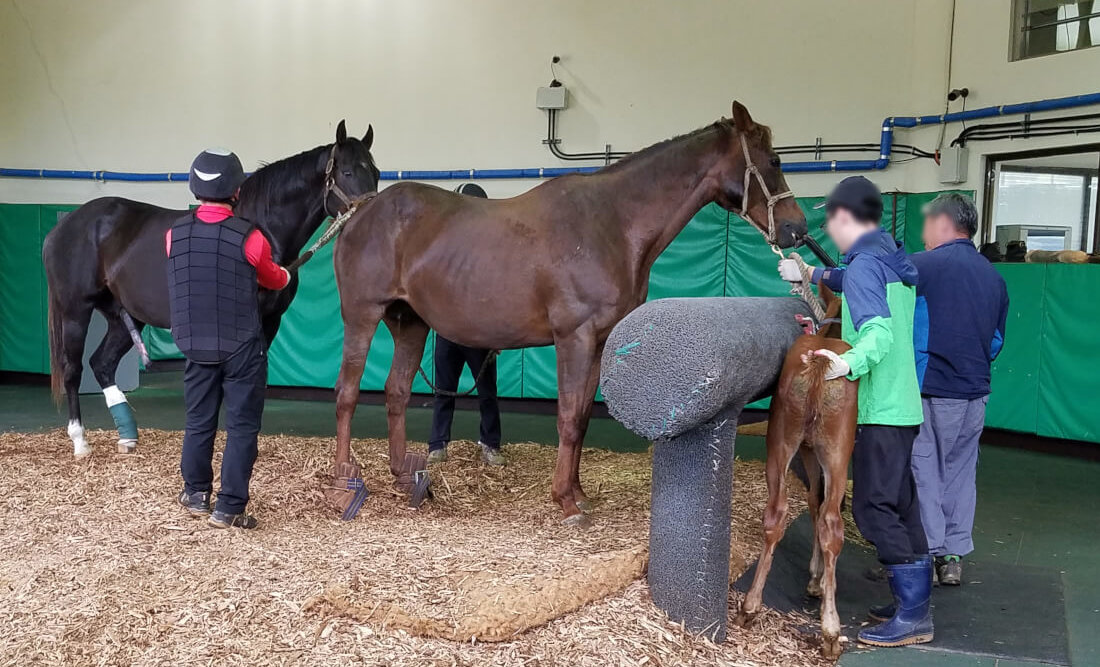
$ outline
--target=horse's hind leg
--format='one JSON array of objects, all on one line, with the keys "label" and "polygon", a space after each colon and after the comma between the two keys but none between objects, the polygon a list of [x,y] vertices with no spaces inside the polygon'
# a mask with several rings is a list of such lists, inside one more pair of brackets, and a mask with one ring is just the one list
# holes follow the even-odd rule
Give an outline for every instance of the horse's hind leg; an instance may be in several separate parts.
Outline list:
[{"label": "horse's hind leg", "polygon": [[61,314],[61,361],[63,382],[68,404],[69,416],[67,432],[73,443],[75,457],[80,458],[91,454],[92,450],[85,438],[85,431],[82,423],[79,393],[83,368],[83,354],[85,341],[93,307],[91,303],[81,302],[79,306]]},{"label": "horse's hind leg", "polygon": [[836,562],[844,543],[844,528],[841,513],[841,506],[845,495],[848,467],[854,436],[854,427],[846,430],[840,437],[831,439],[831,444],[825,445],[818,451],[825,474],[825,496],[816,528],[817,540],[823,555],[824,569],[822,580],[822,599],[821,614],[823,641],[822,651],[825,657],[832,659],[839,657],[843,650],[840,641],[841,626],[836,606]]},{"label": "horse's hind leg", "polygon": [[815,452],[808,447],[801,447],[800,451],[809,482],[807,497],[809,511],[814,533],[813,550],[809,567],[810,577],[807,587],[807,594],[811,597],[820,598],[822,593],[822,586],[821,581],[824,570],[820,542],[817,538],[817,529],[822,499],[821,491],[822,481],[821,468]]},{"label": "horse's hind leg", "polygon": [[735,622],[742,627],[751,622],[762,606],[762,592],[771,566],[775,548],[785,532],[788,507],[786,484],[786,475],[791,461],[800,444],[801,433],[789,433],[780,414],[782,410],[781,398],[777,395],[773,400],[767,437],[766,478],[769,496],[763,519],[764,546],[758,561],[753,582],[743,601]]},{"label": "horse's hind leg", "polygon": [[119,434],[118,449],[119,453],[131,453],[135,450],[138,439],[138,431],[133,412],[124,395],[115,383],[115,375],[121,359],[133,346],[133,341],[116,308],[101,310],[107,321],[109,329],[90,359],[90,366],[103,392],[106,402]]},{"label": "horse's hind leg", "polygon": [[600,360],[603,349],[603,344],[597,346],[593,364],[590,372],[589,381],[585,388],[585,395],[590,397],[586,404],[587,408],[582,423],[584,430],[581,435],[581,443],[572,451],[572,475],[571,480],[574,499],[579,509],[586,513],[590,512],[593,508],[592,502],[588,498],[581,485],[579,475],[583,438],[591,417],[591,407],[599,384],[600,366]]},{"label": "horse's hind leg", "polygon": [[588,505],[579,481],[579,465],[583,441],[588,425],[598,381],[599,359],[597,355],[598,345],[591,330],[577,330],[566,338],[556,340],[558,379],[558,419],[559,445],[551,489],[552,498],[563,509],[563,523],[584,528],[592,523],[583,513],[578,503]]},{"label": "horse's hind leg", "polygon": [[394,339],[394,356],[385,386],[389,441],[389,454],[391,473],[399,478],[405,471],[406,437],[406,412],[411,393],[411,386],[421,364],[429,328],[418,315],[406,307],[388,311],[384,320]]}]

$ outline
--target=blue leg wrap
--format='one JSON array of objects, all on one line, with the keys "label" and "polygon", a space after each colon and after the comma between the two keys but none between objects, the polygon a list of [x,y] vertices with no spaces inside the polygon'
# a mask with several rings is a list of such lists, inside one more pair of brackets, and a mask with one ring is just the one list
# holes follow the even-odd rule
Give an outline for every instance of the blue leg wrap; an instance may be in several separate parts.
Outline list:
[{"label": "blue leg wrap", "polygon": [[109,409],[119,434],[119,438],[123,440],[138,440],[138,430],[131,406],[126,402],[122,402],[110,407]]},{"label": "blue leg wrap", "polygon": [[350,490],[355,490],[355,493],[350,503],[340,518],[344,521],[349,521],[355,518],[365,500],[369,493],[362,478],[350,478],[346,484],[346,488]]}]

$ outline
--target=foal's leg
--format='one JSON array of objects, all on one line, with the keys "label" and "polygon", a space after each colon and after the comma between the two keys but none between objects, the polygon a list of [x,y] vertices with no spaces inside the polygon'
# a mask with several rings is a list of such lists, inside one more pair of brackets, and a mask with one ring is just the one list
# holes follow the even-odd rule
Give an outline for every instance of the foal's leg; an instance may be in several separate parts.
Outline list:
[{"label": "foal's leg", "polygon": [[411,393],[411,386],[421,364],[429,328],[422,319],[410,310],[396,315],[386,314],[385,321],[394,339],[394,354],[389,375],[385,384],[389,442],[389,457],[391,473],[396,477],[402,474],[406,451],[406,412]]},{"label": "foal's leg", "polygon": [[76,306],[63,313],[61,320],[62,374],[69,412],[67,432],[73,443],[75,457],[81,458],[92,453],[92,449],[87,443],[81,415],[79,392],[83,368],[83,353],[89,324],[93,307],[90,302],[82,302]]},{"label": "foal's leg", "polygon": [[823,573],[823,564],[820,543],[817,537],[817,528],[821,505],[821,487],[822,483],[821,468],[815,452],[807,447],[801,447],[800,451],[809,482],[807,497],[809,512],[814,533],[813,550],[809,567],[810,577],[807,587],[807,594],[812,597],[818,598],[822,595],[821,580]]},{"label": "foal's leg", "polygon": [[[821,613],[823,642],[822,651],[826,658],[838,658],[843,650],[840,641],[841,626],[836,606],[836,562],[844,543],[844,527],[841,515],[841,506],[846,492],[848,467],[854,440],[854,424],[855,418],[854,413],[849,420],[845,415],[845,425],[833,431],[817,452],[825,473],[825,496],[817,525],[817,540],[824,558],[824,574],[822,578],[822,600]],[[855,401],[853,397],[850,408],[854,412]]]},{"label": "foal's leg", "polygon": [[580,489],[579,474],[580,452],[588,425],[597,383],[599,362],[596,353],[598,348],[593,331],[586,329],[572,332],[567,336],[555,340],[557,356],[559,406],[557,423],[559,435],[559,444],[551,491],[553,500],[563,509],[563,524],[587,528],[592,523],[583,513],[577,502],[588,501]]},{"label": "foal's leg", "polygon": [[800,429],[790,428],[795,433],[789,433],[782,414],[783,408],[781,398],[777,395],[773,400],[767,436],[766,478],[769,496],[763,519],[764,546],[758,561],[752,585],[743,601],[735,622],[741,626],[748,625],[762,607],[762,593],[771,564],[776,546],[785,532],[785,523],[788,506],[787,491],[785,485],[786,475],[790,462],[800,445],[802,435]]},{"label": "foal's leg", "polygon": [[353,314],[344,309],[345,325],[342,362],[335,388],[337,421],[334,472],[336,478],[358,476],[358,467],[350,452],[351,422],[355,412],[360,391],[360,384],[372,340],[384,310],[383,306],[372,304],[359,313]]},{"label": "foal's leg", "polygon": [[95,377],[103,392],[109,410],[115,423],[119,435],[118,448],[119,453],[131,453],[135,451],[138,439],[137,427],[133,412],[124,395],[115,384],[115,377],[120,360],[133,346],[133,341],[116,308],[102,311],[109,329],[90,359],[90,365]]}]

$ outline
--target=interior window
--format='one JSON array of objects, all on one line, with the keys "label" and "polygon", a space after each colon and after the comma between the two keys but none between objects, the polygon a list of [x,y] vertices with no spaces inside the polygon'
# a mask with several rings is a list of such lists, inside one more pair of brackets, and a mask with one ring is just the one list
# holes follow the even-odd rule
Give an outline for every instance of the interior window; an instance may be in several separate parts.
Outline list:
[{"label": "interior window", "polygon": [[987,207],[986,241],[997,241],[1003,253],[1009,241],[1023,241],[1029,250],[1056,250],[1071,249],[1095,252],[1097,248],[1097,219],[1098,175],[1100,171],[1100,151],[1090,151],[1000,159],[991,158],[991,205]]},{"label": "interior window", "polygon": [[1011,60],[1015,60],[1087,48],[1100,45],[1100,0],[1013,0],[1014,11]]}]

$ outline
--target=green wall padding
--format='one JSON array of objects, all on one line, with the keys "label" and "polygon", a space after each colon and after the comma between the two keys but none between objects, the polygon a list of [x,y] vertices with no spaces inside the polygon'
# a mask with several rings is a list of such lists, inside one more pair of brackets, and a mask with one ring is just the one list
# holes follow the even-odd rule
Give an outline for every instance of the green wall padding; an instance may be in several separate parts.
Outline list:
[{"label": "green wall padding", "polygon": [[[1100,442],[1100,398],[1094,388],[1092,364],[1081,363],[1095,339],[1093,324],[1100,321],[1100,300],[1089,297],[1100,289],[1100,266],[998,264],[998,269],[1007,281],[1012,302],[1005,349],[994,365],[993,392],[987,414],[987,425],[1048,436]],[[774,272],[777,259],[754,228],[714,204],[703,209],[658,259],[651,274],[649,299],[682,296],[786,296],[790,288]],[[76,207],[0,204],[0,308],[0,369],[48,373],[45,280],[40,261],[42,237],[54,226],[58,212]],[[271,350],[269,382],[273,385],[333,387],[339,370],[343,334],[329,245],[301,269],[302,285]],[[499,358],[498,383],[501,397],[556,398],[556,358],[552,347],[504,351]],[[884,224],[912,252],[920,250],[921,206],[939,193],[888,193],[884,195]],[[370,390],[382,390],[392,355],[392,340],[383,324],[375,337],[361,387]],[[798,198],[812,234],[836,258],[837,253],[820,228],[825,212],[812,208],[821,198]],[[154,360],[180,357],[166,330],[146,329],[145,339]],[[422,365],[431,378],[433,339],[429,339]],[[472,374],[466,370],[459,388],[464,391],[473,385]],[[419,376],[413,385],[416,392],[429,393],[427,384]],[[817,261],[806,249],[799,250],[809,262]],[[764,400],[753,407],[767,407]]]}]

